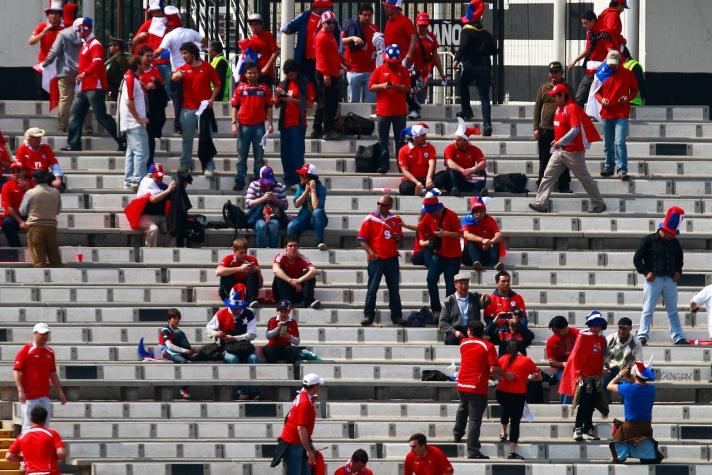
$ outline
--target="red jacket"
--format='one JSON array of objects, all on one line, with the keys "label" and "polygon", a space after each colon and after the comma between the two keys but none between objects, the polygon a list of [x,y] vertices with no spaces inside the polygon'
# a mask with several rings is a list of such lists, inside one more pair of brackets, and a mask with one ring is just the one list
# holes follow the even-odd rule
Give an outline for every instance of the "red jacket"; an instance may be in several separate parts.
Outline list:
[{"label": "red jacket", "polygon": [[92,36],[86,40],[79,53],[78,66],[78,74],[86,73],[81,82],[81,91],[88,91],[100,89],[106,90],[108,86],[106,67],[104,63],[105,57],[104,46],[94,37]]},{"label": "red jacket", "polygon": [[[629,118],[631,107],[630,103],[638,94],[638,84],[637,80],[632,72],[619,64],[618,70],[605,81],[595,95],[595,97],[600,103],[604,97],[609,100],[610,106],[601,108],[601,118],[605,120],[610,119]],[[623,96],[627,96],[627,100],[622,104],[617,101]]]},{"label": "red jacket", "polygon": [[617,45],[621,45],[625,40],[622,35],[622,22],[619,14],[616,8],[610,7],[602,11],[597,18],[596,29],[600,31],[606,31],[611,35],[612,39]]}]

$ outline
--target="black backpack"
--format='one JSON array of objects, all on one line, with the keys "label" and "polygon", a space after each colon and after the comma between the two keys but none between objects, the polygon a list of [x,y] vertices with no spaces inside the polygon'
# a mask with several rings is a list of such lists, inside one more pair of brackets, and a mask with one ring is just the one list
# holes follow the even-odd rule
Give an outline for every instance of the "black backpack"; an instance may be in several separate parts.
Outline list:
[{"label": "black backpack", "polygon": [[359,145],[357,149],[355,159],[355,168],[357,173],[376,173],[378,169],[378,164],[382,150],[379,142],[373,144],[368,146]]},{"label": "black backpack", "polygon": [[526,193],[527,191],[526,186],[528,179],[526,175],[521,173],[509,173],[507,174],[502,174],[495,176],[493,180],[494,188],[496,192],[519,193]]},{"label": "black backpack", "polygon": [[185,231],[185,237],[189,247],[193,244],[205,242],[205,231],[207,223],[206,215],[198,214],[196,215],[189,215],[187,221]]},{"label": "black backpack", "polygon": [[243,229],[247,228],[247,217],[243,210],[234,204],[233,205],[229,199],[224,205],[222,210],[223,218],[226,224],[234,229],[235,233],[234,238],[237,237],[238,229]]},{"label": "black backpack", "polygon": [[428,307],[422,307],[419,311],[415,311],[410,314],[407,319],[406,323],[408,327],[424,327],[428,324],[433,323],[433,315]]},{"label": "black backpack", "polygon": [[375,122],[369,118],[363,117],[351,112],[349,112],[343,117],[341,122],[342,124],[343,134],[350,135],[356,135],[356,137],[372,135],[375,129]]}]

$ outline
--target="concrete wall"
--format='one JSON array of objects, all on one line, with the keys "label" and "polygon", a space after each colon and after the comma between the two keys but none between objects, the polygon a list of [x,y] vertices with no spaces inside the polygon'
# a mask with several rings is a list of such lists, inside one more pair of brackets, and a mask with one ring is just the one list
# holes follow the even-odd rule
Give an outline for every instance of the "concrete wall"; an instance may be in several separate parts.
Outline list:
[{"label": "concrete wall", "polygon": [[26,42],[34,28],[45,18],[44,11],[48,4],[48,0],[0,0],[0,67],[21,67],[32,66],[37,63],[38,45],[31,46]]}]

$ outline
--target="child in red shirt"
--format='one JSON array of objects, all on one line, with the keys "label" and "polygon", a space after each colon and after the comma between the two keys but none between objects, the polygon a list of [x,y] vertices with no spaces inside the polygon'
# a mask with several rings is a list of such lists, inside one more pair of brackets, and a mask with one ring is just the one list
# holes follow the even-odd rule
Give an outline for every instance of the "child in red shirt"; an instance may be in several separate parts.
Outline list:
[{"label": "child in red shirt", "polygon": [[272,124],[273,117],[271,88],[267,85],[258,83],[259,75],[259,67],[253,62],[248,62],[244,68],[246,82],[240,83],[235,90],[231,103],[233,107],[232,116],[232,136],[238,137],[238,148],[239,156],[233,191],[240,191],[244,189],[247,170],[247,161],[250,145],[252,145],[254,158],[253,176],[251,181],[258,179],[260,175],[259,171],[264,164],[263,156],[264,152],[261,142],[265,132],[265,121],[269,120],[267,133],[272,133],[273,129]]},{"label": "child in red shirt", "polygon": [[464,217],[461,222],[465,245],[463,256],[464,265],[472,266],[478,273],[484,267],[494,266],[495,270],[503,270],[504,247],[500,245],[503,236],[494,218],[487,214],[486,205],[480,196],[475,196],[470,201],[471,214]]},{"label": "child in red shirt", "polygon": [[299,359],[300,351],[298,346],[300,342],[298,325],[297,321],[291,318],[292,305],[291,301],[284,299],[279,302],[276,308],[278,315],[271,318],[268,322],[266,336],[268,343],[264,348],[264,353],[266,360],[270,363],[275,363],[282,361],[292,364]]},{"label": "child in red shirt", "polygon": [[[328,10],[321,15],[321,29],[315,36],[316,67],[315,80],[317,92],[317,112],[316,117],[322,118],[322,123],[315,123],[314,128],[316,135],[320,132],[324,133],[327,140],[337,140],[342,137],[334,129],[339,100],[338,93],[338,82],[341,71],[341,57],[338,49],[338,45],[333,33],[337,23],[336,17],[332,11]],[[319,114],[320,109],[323,113]]]}]

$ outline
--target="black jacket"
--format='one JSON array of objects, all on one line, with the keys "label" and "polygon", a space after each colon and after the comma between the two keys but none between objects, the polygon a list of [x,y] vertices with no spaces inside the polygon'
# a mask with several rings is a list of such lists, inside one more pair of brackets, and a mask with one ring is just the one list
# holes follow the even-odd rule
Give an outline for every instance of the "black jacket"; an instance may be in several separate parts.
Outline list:
[{"label": "black jacket", "polygon": [[460,61],[465,68],[491,68],[491,61],[490,57],[496,53],[496,49],[494,40],[491,34],[487,31],[483,29],[478,30],[468,25],[468,26],[462,29],[459,48],[455,56],[455,60]]},{"label": "black jacket", "polygon": [[213,108],[209,107],[203,112],[199,119],[199,126],[198,155],[203,171],[205,171],[207,164],[217,155],[217,151],[214,145],[211,130],[213,133],[217,132],[217,124]]},{"label": "black jacket", "polygon": [[188,218],[188,211],[193,207],[186,191],[187,185],[192,182],[192,177],[188,174],[178,173],[176,186],[170,196],[171,206],[167,217],[166,226],[171,235],[177,237],[181,245],[183,236],[184,236]]},{"label": "black jacket", "polygon": [[526,355],[526,348],[531,345],[534,338],[533,332],[520,322],[515,328],[513,333],[508,324],[498,325],[492,323],[488,324],[485,330],[490,339],[490,342],[498,346],[498,355],[501,356],[508,353],[508,345],[511,340],[517,341],[518,350],[521,354]]},{"label": "black jacket", "polygon": [[656,276],[664,276],[671,277],[676,272],[681,273],[683,266],[683,251],[677,238],[667,241],[661,238],[657,232],[648,235],[642,238],[639,246],[634,255],[634,264],[638,273],[645,275],[651,271]]}]

